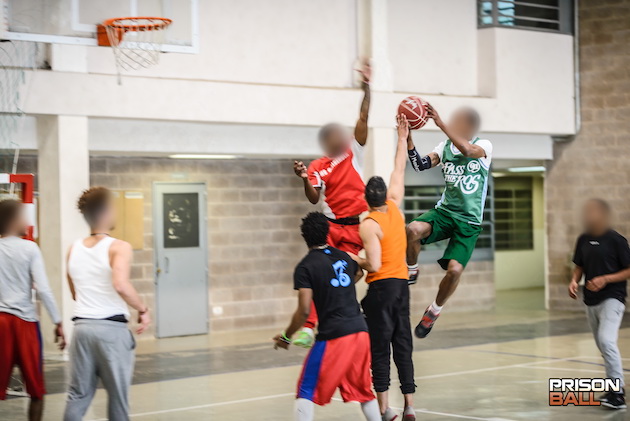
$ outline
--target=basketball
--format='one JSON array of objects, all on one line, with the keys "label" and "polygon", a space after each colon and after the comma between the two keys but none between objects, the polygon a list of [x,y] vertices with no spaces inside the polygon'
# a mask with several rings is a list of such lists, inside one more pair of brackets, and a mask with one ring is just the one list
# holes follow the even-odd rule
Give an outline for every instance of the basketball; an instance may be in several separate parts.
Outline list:
[{"label": "basketball", "polygon": [[409,96],[401,102],[398,108],[398,114],[404,114],[408,120],[410,129],[415,130],[422,128],[428,120],[428,114],[425,106],[426,102],[418,96]]}]

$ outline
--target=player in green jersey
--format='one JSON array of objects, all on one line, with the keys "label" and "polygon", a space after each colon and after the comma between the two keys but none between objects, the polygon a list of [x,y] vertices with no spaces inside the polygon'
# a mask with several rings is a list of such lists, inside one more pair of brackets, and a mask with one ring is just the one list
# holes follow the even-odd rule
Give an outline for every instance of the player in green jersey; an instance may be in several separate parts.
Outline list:
[{"label": "player in green jersey", "polygon": [[408,152],[413,168],[417,171],[422,171],[436,166],[441,163],[445,182],[445,189],[441,198],[434,208],[418,217],[407,226],[408,245],[407,256],[410,283],[415,283],[419,272],[417,263],[421,245],[449,239],[448,245],[443,256],[438,262],[446,273],[440,284],[436,299],[427,309],[415,330],[416,337],[425,338],[432,328],[443,306],[456,289],[460,278],[473,252],[480,232],[488,186],[489,171],[492,153],[492,145],[490,141],[476,137],[480,124],[480,117],[473,108],[461,108],[456,111],[448,125],[443,122],[439,115],[431,105],[427,104],[428,115],[448,138],[423,158],[418,155],[410,135],[408,139]]}]

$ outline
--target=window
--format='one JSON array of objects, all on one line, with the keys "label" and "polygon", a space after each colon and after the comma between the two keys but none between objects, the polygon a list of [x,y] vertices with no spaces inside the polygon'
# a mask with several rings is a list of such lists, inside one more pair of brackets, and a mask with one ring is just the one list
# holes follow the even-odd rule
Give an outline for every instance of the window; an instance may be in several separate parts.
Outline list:
[{"label": "window", "polygon": [[569,0],[486,0],[478,0],[478,27],[495,27],[495,26],[548,31],[564,33],[573,33],[573,2]]},{"label": "window", "polygon": [[512,250],[532,250],[534,245],[533,224],[533,188],[531,179],[503,177],[496,180],[495,187],[495,247],[497,251]]},{"label": "window", "polygon": [[[405,193],[404,208],[404,212],[407,223],[411,222],[416,217],[432,209],[440,198],[445,187],[441,185],[439,186],[406,186]],[[473,255],[473,260],[488,260],[492,258],[493,240],[493,234],[492,213],[493,209],[492,190],[492,183],[490,183],[489,190],[484,213],[484,221],[482,225],[483,230],[478,239],[475,251]],[[441,257],[441,254],[448,244],[448,240],[444,240],[436,243],[422,246],[421,261],[422,263],[434,261]]]}]

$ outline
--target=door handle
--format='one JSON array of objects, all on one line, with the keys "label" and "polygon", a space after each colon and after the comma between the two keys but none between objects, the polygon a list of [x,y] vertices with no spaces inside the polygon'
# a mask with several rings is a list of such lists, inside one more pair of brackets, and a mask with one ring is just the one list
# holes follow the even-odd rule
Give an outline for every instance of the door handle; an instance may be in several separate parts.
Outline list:
[{"label": "door handle", "polygon": [[167,273],[168,274],[170,270],[170,259],[167,257],[165,257],[165,273]]}]

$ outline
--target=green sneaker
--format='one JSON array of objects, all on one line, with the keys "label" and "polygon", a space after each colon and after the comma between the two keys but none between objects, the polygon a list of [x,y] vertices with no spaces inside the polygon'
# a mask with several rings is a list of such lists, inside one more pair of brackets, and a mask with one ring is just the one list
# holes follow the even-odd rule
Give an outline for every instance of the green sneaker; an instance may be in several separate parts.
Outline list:
[{"label": "green sneaker", "polygon": [[292,344],[303,348],[310,348],[313,346],[315,339],[314,331],[310,328],[303,327],[297,334],[297,338],[291,342]]}]

